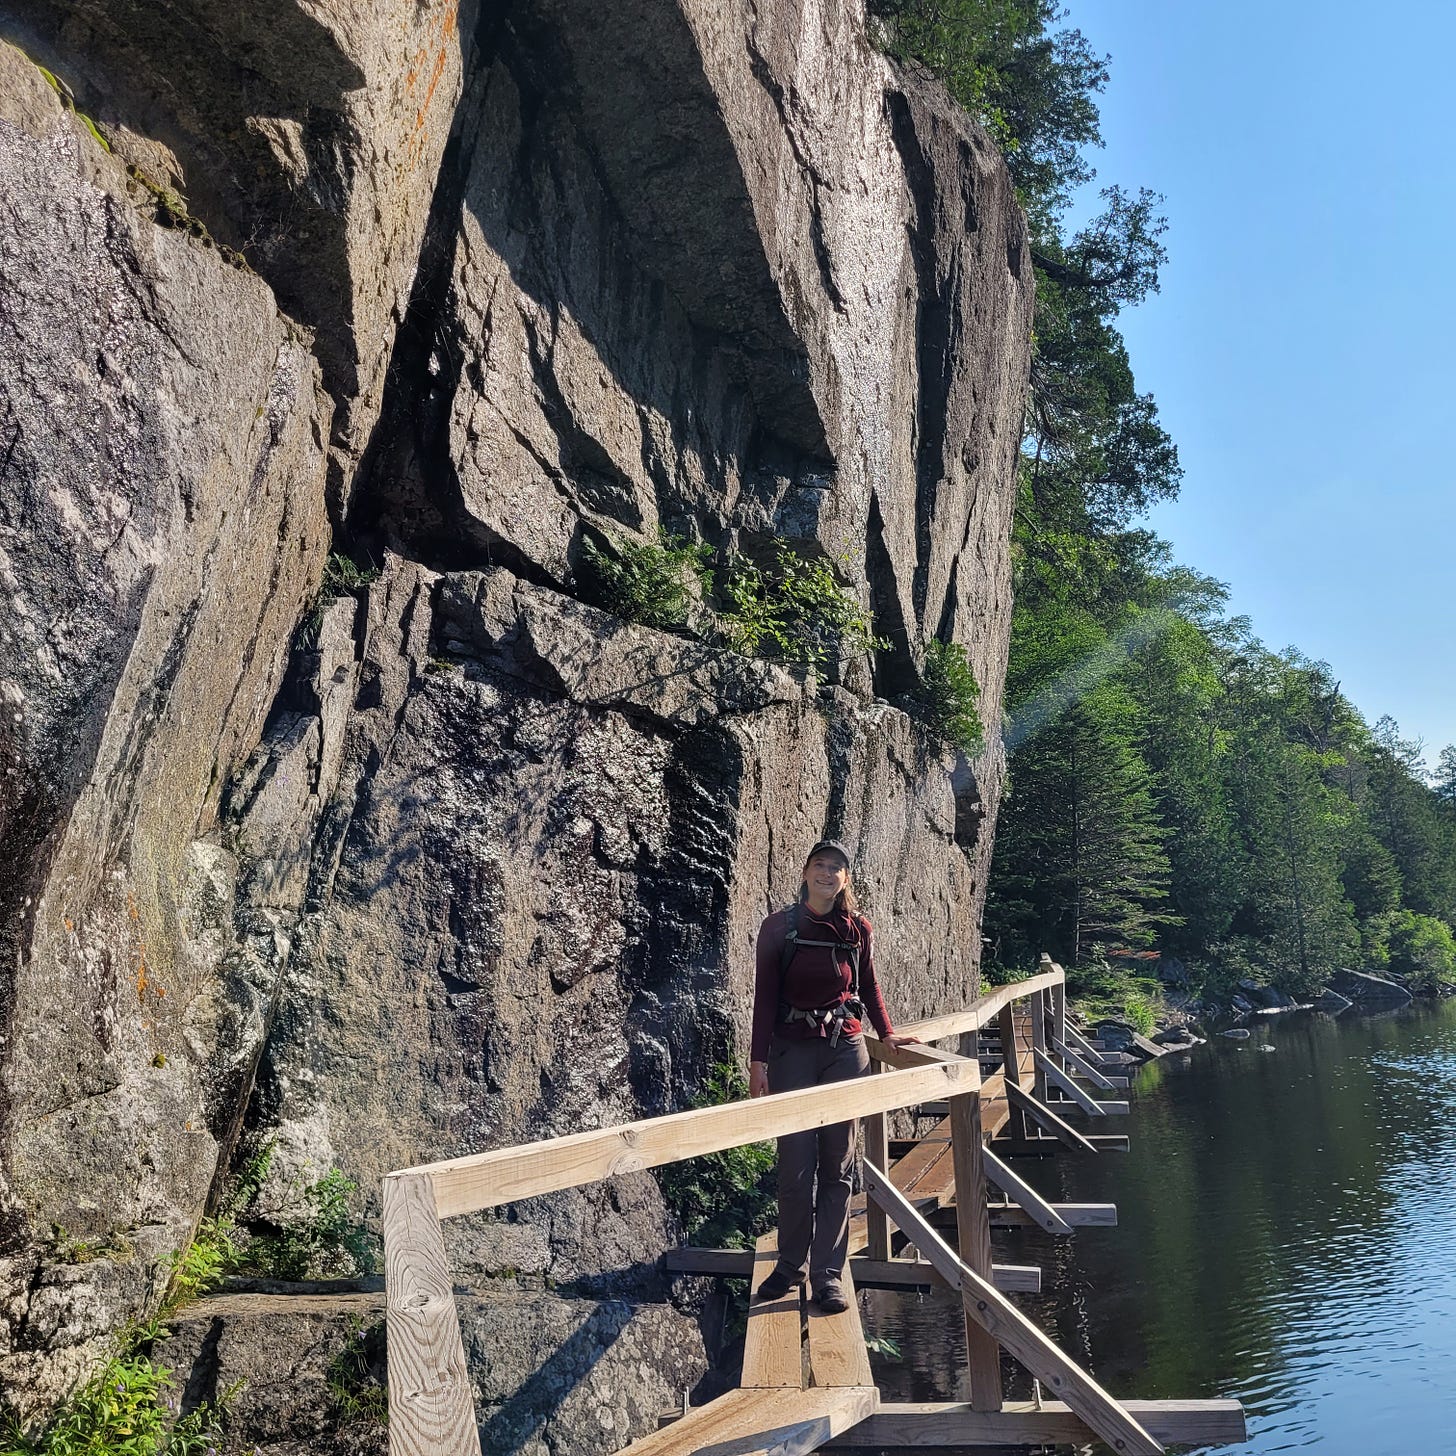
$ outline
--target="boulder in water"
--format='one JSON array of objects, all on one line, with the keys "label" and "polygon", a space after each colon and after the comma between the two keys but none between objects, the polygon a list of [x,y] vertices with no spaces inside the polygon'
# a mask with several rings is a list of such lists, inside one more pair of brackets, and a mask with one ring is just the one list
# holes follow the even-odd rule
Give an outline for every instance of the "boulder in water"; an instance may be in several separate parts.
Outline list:
[{"label": "boulder in water", "polygon": [[1331,977],[1331,985],[1338,993],[1363,1006],[1397,1007],[1408,1003],[1413,999],[1410,991],[1398,982],[1366,972],[1340,969]]},{"label": "boulder in water", "polygon": [[1252,1033],[1246,1028],[1239,1027],[1228,1029],[1220,1033],[1223,1037],[1231,1039],[1242,1040],[1248,1039]]}]

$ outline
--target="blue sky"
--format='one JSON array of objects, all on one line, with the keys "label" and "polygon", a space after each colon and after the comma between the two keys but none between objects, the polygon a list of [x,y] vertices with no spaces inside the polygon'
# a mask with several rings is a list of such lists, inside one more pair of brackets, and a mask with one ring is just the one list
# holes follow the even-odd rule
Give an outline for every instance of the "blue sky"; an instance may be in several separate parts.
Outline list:
[{"label": "blue sky", "polygon": [[1182,562],[1231,585],[1231,611],[1248,614],[1264,643],[1326,660],[1369,722],[1386,712],[1426,744],[1428,762],[1456,735],[1456,692],[1447,581],[1456,534],[1456,443],[1449,438],[1456,384],[1456,277],[1447,263],[1456,222],[1456,161],[1449,67],[1456,50],[1456,4],[1411,3],[1385,15],[1341,0],[1069,0],[1069,19],[1112,64],[1101,104],[1106,149],[1094,155],[1100,185],[1150,186],[1166,195],[1169,258],[1161,292],[1121,318],[1140,389],[1152,390],[1186,469],[1181,498],[1150,518]]}]

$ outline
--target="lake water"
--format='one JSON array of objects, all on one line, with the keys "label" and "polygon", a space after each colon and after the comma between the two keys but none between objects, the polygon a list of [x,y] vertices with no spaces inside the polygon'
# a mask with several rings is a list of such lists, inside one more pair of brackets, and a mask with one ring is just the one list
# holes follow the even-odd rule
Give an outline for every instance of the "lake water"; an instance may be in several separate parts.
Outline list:
[{"label": "lake water", "polygon": [[[1222,1040],[1150,1064],[1136,1077],[1131,1115],[1104,1121],[1097,1130],[1130,1133],[1132,1152],[1019,1161],[1017,1170],[1057,1201],[1116,1202],[1120,1225],[1055,1239],[1036,1230],[996,1234],[996,1260],[1042,1265],[1043,1294],[1014,1298],[1114,1394],[1147,1398],[1233,1396],[1248,1412],[1250,1441],[1224,1450],[1259,1456],[1315,1448],[1326,1456],[1433,1456],[1456,1451],[1456,1004],[1456,998],[1377,1019],[1304,1013],[1260,1019],[1249,1042]],[[964,1336],[953,1295],[865,1295],[867,1331],[898,1340],[905,1358],[874,1361],[886,1399],[963,1399]],[[1025,1395],[1026,1380],[1008,1378],[1008,1393]]]}]

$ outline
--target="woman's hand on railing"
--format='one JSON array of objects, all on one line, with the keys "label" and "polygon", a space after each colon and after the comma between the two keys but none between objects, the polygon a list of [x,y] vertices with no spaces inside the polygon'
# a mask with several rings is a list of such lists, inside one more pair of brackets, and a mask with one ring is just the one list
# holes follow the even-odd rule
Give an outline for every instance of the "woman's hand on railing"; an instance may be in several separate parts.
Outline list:
[{"label": "woman's hand on railing", "polygon": [[891,1048],[920,1043],[920,1038],[911,1034],[894,1033],[884,1039],[885,1045]]},{"label": "woman's hand on railing", "polygon": [[769,1088],[767,1069],[767,1064],[762,1062],[754,1062],[750,1064],[749,1085],[749,1098],[757,1098],[768,1094]]}]

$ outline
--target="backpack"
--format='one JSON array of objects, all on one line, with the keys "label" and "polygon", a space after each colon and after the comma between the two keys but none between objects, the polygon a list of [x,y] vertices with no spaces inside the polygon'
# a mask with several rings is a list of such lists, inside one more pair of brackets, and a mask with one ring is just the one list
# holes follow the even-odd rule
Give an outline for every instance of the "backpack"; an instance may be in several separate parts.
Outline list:
[{"label": "backpack", "polygon": [[[799,936],[799,901],[786,908],[786,931],[780,965],[780,996],[778,1008],[778,1020],[785,1023],[800,1020],[812,1021],[822,1030],[831,1019],[835,1024],[831,1039],[837,1045],[842,1022],[847,1015],[861,1021],[866,1011],[859,996],[860,946],[858,942],[809,940]],[[784,999],[782,991],[785,973],[800,945],[825,947],[848,952],[851,968],[851,987],[849,996],[830,1010],[793,1008]]]}]

